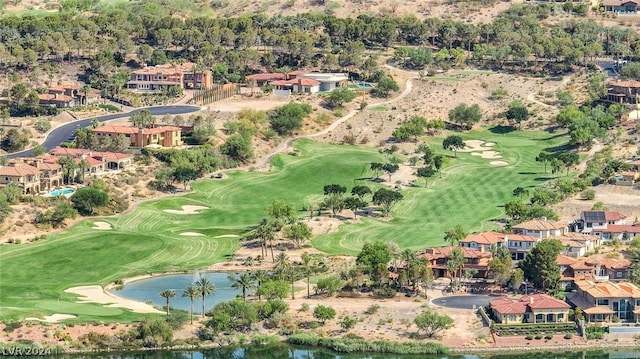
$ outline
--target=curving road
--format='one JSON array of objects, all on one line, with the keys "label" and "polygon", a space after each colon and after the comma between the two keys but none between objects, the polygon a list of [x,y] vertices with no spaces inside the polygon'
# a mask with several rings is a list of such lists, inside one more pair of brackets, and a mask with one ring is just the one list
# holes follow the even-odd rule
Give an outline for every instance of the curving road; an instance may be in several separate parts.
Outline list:
[{"label": "curving road", "polygon": [[[67,123],[56,128],[50,131],[42,144],[47,152],[54,148],[63,142],[73,140],[74,133],[77,128],[86,127],[90,125],[92,120],[95,119],[101,122],[128,117],[144,109],[148,110],[153,116],[174,115],[185,114],[195,112],[201,109],[199,106],[187,105],[170,105],[166,106],[158,106],[142,108],[124,113],[118,113],[88,118]],[[2,156],[7,158],[28,157],[33,155],[30,149],[25,151],[16,152],[4,155]]]}]

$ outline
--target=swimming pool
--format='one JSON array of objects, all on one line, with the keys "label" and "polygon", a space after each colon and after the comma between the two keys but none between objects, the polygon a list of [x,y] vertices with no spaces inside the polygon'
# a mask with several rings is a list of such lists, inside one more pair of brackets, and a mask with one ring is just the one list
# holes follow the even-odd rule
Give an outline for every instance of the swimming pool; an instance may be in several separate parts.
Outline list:
[{"label": "swimming pool", "polygon": [[359,88],[369,89],[372,89],[374,86],[371,84],[367,82],[361,81],[353,81],[355,85],[356,84]]},{"label": "swimming pool", "polygon": [[74,189],[66,188],[64,189],[60,189],[49,192],[46,196],[53,197],[55,197],[63,195],[70,195],[74,193],[75,191]]}]

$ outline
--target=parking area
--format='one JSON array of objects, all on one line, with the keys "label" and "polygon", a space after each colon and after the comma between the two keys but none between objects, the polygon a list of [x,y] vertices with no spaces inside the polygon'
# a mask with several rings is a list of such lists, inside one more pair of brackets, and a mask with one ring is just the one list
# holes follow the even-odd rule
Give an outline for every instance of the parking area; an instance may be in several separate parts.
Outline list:
[{"label": "parking area", "polygon": [[436,305],[449,308],[460,309],[475,309],[481,306],[487,306],[491,299],[496,299],[498,296],[478,295],[453,295],[451,296],[445,296],[433,299],[432,302],[435,306]]}]

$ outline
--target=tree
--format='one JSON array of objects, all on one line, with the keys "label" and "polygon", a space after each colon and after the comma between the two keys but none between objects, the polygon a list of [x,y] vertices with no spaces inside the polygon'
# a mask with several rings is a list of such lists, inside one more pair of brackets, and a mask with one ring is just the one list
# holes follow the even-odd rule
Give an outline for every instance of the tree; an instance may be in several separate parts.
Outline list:
[{"label": "tree", "polygon": [[312,236],[312,231],[310,227],[306,223],[302,222],[298,222],[290,225],[284,228],[284,233],[285,237],[292,241],[296,246],[296,247],[301,248],[301,244],[305,241],[308,241]]},{"label": "tree", "polygon": [[228,301],[219,303],[206,314],[211,318],[206,324],[206,327],[210,329],[216,334],[222,332],[245,332],[250,330],[252,324],[258,321],[258,313],[256,308],[252,305],[243,301],[235,300]]},{"label": "tree", "polygon": [[436,171],[440,173],[440,177],[442,177],[442,173],[441,170],[442,168],[448,161],[446,157],[442,155],[437,155],[433,157],[433,163],[436,170]]},{"label": "tree", "polygon": [[496,250],[491,261],[489,263],[489,267],[488,274],[493,278],[501,285],[505,285],[511,278],[513,265],[513,261],[510,254],[509,250],[505,247],[500,247],[496,249]]},{"label": "tree", "polygon": [[428,166],[429,167],[423,167],[418,169],[416,173],[417,177],[423,177],[425,180],[425,187],[427,187],[428,183],[428,178],[434,176],[436,172],[432,167]]},{"label": "tree", "polygon": [[192,284],[183,291],[182,296],[183,297],[188,297],[190,300],[190,316],[191,324],[193,324],[193,316],[194,302],[195,298],[199,296],[200,294],[198,288],[194,285]]},{"label": "tree", "polygon": [[202,314],[204,317],[206,312],[205,310],[206,306],[205,301],[206,296],[210,295],[214,295],[216,291],[214,284],[206,277],[200,275],[198,280],[194,284],[197,289],[198,293],[201,297],[202,301]]},{"label": "tree", "polygon": [[268,301],[281,300],[287,297],[289,290],[289,282],[282,280],[269,280],[264,282],[258,287],[257,294],[260,296],[264,296]]},{"label": "tree", "polygon": [[220,152],[239,162],[246,163],[249,159],[253,158],[253,151],[251,138],[247,136],[244,136],[238,133],[236,133],[227,138],[225,142],[220,148]]},{"label": "tree", "polygon": [[312,255],[307,252],[303,252],[301,256],[301,262],[302,270],[306,278],[307,283],[307,298],[311,297],[310,296],[310,276],[315,272],[316,268],[314,265]]},{"label": "tree", "polygon": [[311,113],[313,108],[308,104],[291,102],[283,106],[277,108],[269,114],[269,119],[271,126],[278,134],[283,135],[289,134],[294,130],[301,128],[303,119]]},{"label": "tree", "polygon": [[336,312],[334,308],[328,306],[318,305],[314,310],[313,314],[314,318],[318,319],[324,325],[327,320],[330,320],[334,318],[336,314]]},{"label": "tree", "polygon": [[430,310],[422,313],[417,316],[414,320],[414,322],[418,328],[419,332],[424,330],[426,337],[431,338],[437,333],[441,331],[450,329],[454,326],[454,322],[452,318],[448,316],[444,315],[440,315],[435,312]]},{"label": "tree", "polygon": [[515,292],[516,291],[517,291],[521,284],[523,283],[524,279],[524,273],[521,268],[516,268],[511,275],[510,280],[511,285]]},{"label": "tree", "polygon": [[328,185],[325,185],[323,188],[324,195],[337,194],[341,195],[343,194],[347,191],[346,187],[336,184],[332,184]]},{"label": "tree", "polygon": [[372,243],[366,243],[356,258],[356,264],[361,267],[364,273],[369,275],[375,283],[381,283],[387,272],[387,267],[392,257],[393,253],[387,244],[379,241]]},{"label": "tree", "polygon": [[73,174],[75,171],[76,165],[74,159],[70,156],[63,156],[56,161],[62,168],[61,170],[63,174],[64,178],[63,177],[63,182],[68,184],[70,183],[70,179],[73,178]]},{"label": "tree", "polygon": [[563,247],[560,241],[556,239],[544,239],[531,249],[524,260],[520,262],[519,266],[523,271],[526,278],[538,289],[548,291],[553,291],[559,288],[560,275],[560,269],[556,262],[557,258]]},{"label": "tree", "polygon": [[343,200],[343,203],[344,207],[349,209],[352,211],[354,215],[354,219],[357,219],[357,210],[359,209],[367,206],[367,202],[364,201],[358,197],[348,197]]},{"label": "tree", "polygon": [[450,150],[449,149],[454,151],[454,157],[457,157],[457,150],[459,150],[464,149],[465,145],[465,144],[461,137],[459,136],[454,135],[450,135],[443,140],[443,144],[442,145],[443,149],[448,150]]},{"label": "tree", "polygon": [[331,210],[333,218],[338,212],[342,211],[345,207],[345,202],[342,195],[333,193],[329,195],[324,198],[321,204],[322,207]]},{"label": "tree", "polygon": [[513,100],[510,104],[505,114],[506,118],[510,121],[512,121],[518,124],[518,127],[520,127],[521,122],[526,121],[529,117],[529,112],[526,106],[519,100]]},{"label": "tree", "polygon": [[361,185],[357,186],[354,186],[351,191],[352,196],[356,196],[362,200],[364,200],[364,196],[365,196],[372,193],[371,189],[367,186]]},{"label": "tree", "polygon": [[109,204],[109,195],[105,192],[99,189],[91,187],[83,187],[75,191],[70,198],[71,201],[78,212],[84,215],[92,215],[95,209]]},{"label": "tree", "polygon": [[378,82],[377,86],[373,91],[372,89],[372,94],[376,95],[376,96],[385,98],[389,96],[391,92],[399,91],[399,86],[396,81],[384,75]]},{"label": "tree", "polygon": [[[64,221],[68,218],[74,219],[78,216],[78,211],[70,204],[66,202],[59,202],[54,208],[49,217],[49,221],[54,229],[55,228],[64,227]],[[10,186],[5,187],[5,193],[6,193],[6,189]]]},{"label": "tree", "polygon": [[370,168],[375,174],[374,173],[375,178],[377,178],[379,177],[379,173],[383,168],[384,164],[383,163],[375,162],[371,162],[370,164]]},{"label": "tree", "polygon": [[326,293],[331,296],[343,288],[343,283],[340,277],[334,275],[319,279],[316,285],[316,293]]},{"label": "tree", "polygon": [[372,201],[375,205],[381,205],[383,209],[385,216],[388,216],[393,205],[399,201],[403,199],[402,193],[384,188],[380,188],[375,192],[373,196]]},{"label": "tree", "polygon": [[480,121],[482,117],[482,113],[480,108],[478,104],[476,104],[469,106],[466,104],[462,103],[457,105],[454,109],[450,110],[448,116],[450,121],[459,125],[468,130],[472,128],[474,124]]},{"label": "tree", "polygon": [[522,187],[516,187],[512,192],[513,196],[520,198],[529,194],[529,191],[526,189]]},{"label": "tree", "polygon": [[253,276],[249,273],[243,273],[238,275],[229,275],[228,279],[231,283],[232,288],[237,289],[241,289],[242,291],[243,299],[246,303],[247,291],[255,288],[255,280]]},{"label": "tree", "polygon": [[36,144],[31,150],[33,156],[37,157],[43,155],[46,151],[45,147],[43,145],[39,144]]},{"label": "tree", "polygon": [[167,290],[163,290],[158,294],[162,297],[166,299],[166,302],[167,316],[170,315],[170,299],[175,297],[176,296],[176,292],[174,290],[166,289]]},{"label": "tree", "polygon": [[388,174],[389,178],[389,183],[391,180],[391,175],[399,170],[399,165],[395,163],[385,163],[382,167],[383,170]]},{"label": "tree", "polygon": [[344,103],[348,103],[352,101],[356,97],[356,93],[346,87],[339,87],[330,92],[329,96],[327,98],[327,102],[330,108],[341,107]]},{"label": "tree", "polygon": [[149,127],[155,123],[155,117],[151,114],[149,110],[143,109],[133,114],[132,114],[129,120],[134,127],[143,128]]},{"label": "tree", "polygon": [[190,165],[183,165],[175,168],[173,172],[173,176],[174,180],[182,183],[185,190],[188,182],[195,180],[199,177],[199,171]]},{"label": "tree", "polygon": [[459,241],[465,238],[466,234],[464,230],[461,225],[457,225],[452,228],[448,229],[445,233],[444,239],[448,242],[453,246],[458,245]]},{"label": "tree", "polygon": [[544,165],[544,170],[546,174],[547,172],[547,164],[553,159],[553,155],[549,153],[542,151],[536,156],[535,161],[538,162],[542,162]]}]

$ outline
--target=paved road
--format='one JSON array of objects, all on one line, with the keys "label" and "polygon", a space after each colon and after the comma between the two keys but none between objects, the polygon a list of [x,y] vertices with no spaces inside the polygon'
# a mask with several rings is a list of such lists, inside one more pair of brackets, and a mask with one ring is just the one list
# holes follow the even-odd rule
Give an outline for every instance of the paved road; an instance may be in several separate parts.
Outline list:
[{"label": "paved road", "polygon": [[611,77],[612,78],[617,78],[618,74],[617,70],[614,60],[601,58],[596,60],[596,64],[604,71],[606,72],[607,76]]},{"label": "paved road", "polygon": [[487,306],[490,300],[498,298],[498,297],[482,295],[462,295],[460,296],[446,296],[434,299],[432,303],[436,305],[449,308],[462,309],[472,309],[476,308],[480,306]]},{"label": "paved road", "polygon": [[[52,130],[47,136],[45,140],[42,144],[47,152],[59,145],[60,143],[73,140],[75,129],[90,126],[92,120],[96,119],[100,122],[129,117],[143,109],[137,109],[132,111],[124,113],[118,113],[84,119],[67,123]],[[158,106],[143,108],[149,111],[152,115],[156,116],[185,114],[195,112],[201,109],[199,106],[185,105],[169,105],[167,106]],[[5,155],[4,156],[8,158],[28,157],[33,155],[30,149]]]}]

